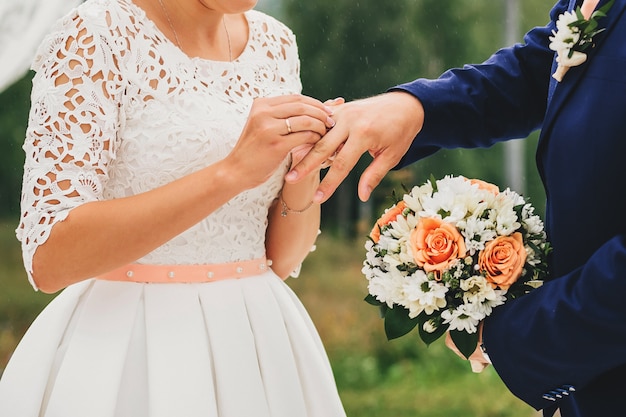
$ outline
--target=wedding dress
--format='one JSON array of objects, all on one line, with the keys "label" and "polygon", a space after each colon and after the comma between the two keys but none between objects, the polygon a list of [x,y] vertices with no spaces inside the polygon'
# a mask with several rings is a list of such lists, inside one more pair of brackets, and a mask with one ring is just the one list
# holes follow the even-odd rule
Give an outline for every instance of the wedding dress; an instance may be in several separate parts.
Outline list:
[{"label": "wedding dress", "polygon": [[[11,359],[0,381],[0,417],[326,417],[345,416],[324,348],[307,312],[289,287],[269,269],[251,277],[196,284],[183,283],[151,284],[92,279],[72,285],[59,294],[32,324]],[[300,92],[299,65],[294,35],[281,23],[257,11],[246,12],[250,37],[243,53],[233,62],[220,62],[188,57],[162,34],[141,9],[128,0],[88,0],[63,19],[41,45],[33,66],[35,72],[30,119],[24,147],[26,154],[21,223],[16,233],[22,242],[25,266],[32,284],[32,258],[38,246],[45,242],[53,225],[64,220],[73,208],[90,201],[126,197],[161,186],[225,157],[236,143],[254,98]],[[268,208],[281,188],[288,161],[263,185],[242,193],[191,228],[136,262],[143,264],[217,264],[263,257]]]}]

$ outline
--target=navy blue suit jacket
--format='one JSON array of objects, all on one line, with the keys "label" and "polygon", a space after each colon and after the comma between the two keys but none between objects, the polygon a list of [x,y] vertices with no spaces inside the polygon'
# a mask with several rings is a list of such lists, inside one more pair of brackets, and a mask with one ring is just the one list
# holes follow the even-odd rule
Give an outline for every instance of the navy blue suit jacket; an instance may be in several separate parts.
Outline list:
[{"label": "navy blue suit jacket", "polygon": [[[560,0],[552,10],[550,24],[527,33],[522,44],[498,51],[485,63],[448,71],[436,80],[421,79],[396,87],[419,97],[425,109],[425,124],[401,164],[406,165],[443,148],[491,146],[495,142],[527,136],[532,130],[541,129],[536,160],[547,193],[546,228],[554,249],[551,259],[551,280],[535,291],[496,310],[484,323],[484,343],[496,370],[513,393],[536,409],[552,410],[559,406],[564,417],[582,416],[601,417],[626,416],[626,0],[617,0],[600,24],[607,29],[595,37],[595,47],[588,51],[587,63],[571,68],[560,84],[550,77],[555,68],[555,54],[547,45],[559,14],[576,6],[575,0]],[[569,390],[570,386],[576,391],[559,399],[560,389]]]}]

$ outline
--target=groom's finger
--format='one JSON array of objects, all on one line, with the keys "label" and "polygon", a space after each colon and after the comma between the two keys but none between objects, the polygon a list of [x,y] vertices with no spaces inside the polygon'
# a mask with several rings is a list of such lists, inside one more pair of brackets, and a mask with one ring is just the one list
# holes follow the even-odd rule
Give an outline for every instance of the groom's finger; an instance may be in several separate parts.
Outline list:
[{"label": "groom's finger", "polygon": [[295,183],[310,173],[318,169],[326,161],[333,156],[341,144],[346,140],[348,133],[342,126],[335,126],[318,141],[304,158],[296,165],[295,165],[285,177],[285,180],[290,183]]},{"label": "groom's finger", "polygon": [[358,195],[360,200],[364,202],[368,200],[374,188],[376,188],[390,169],[394,167],[396,164],[391,162],[382,154],[373,159],[373,160],[365,170],[359,179],[358,188]]},{"label": "groom's finger", "polygon": [[390,170],[397,166],[404,154],[404,149],[400,147],[400,150],[391,148],[385,148],[373,157],[375,158],[372,161],[362,174],[359,180],[358,189],[359,198],[363,201],[367,201],[369,198],[373,189],[377,187]]},{"label": "groom's finger", "polygon": [[[321,182],[313,199],[319,205],[330,198],[337,188],[350,172],[356,165],[361,157],[367,150],[362,142],[353,139],[353,140],[346,139],[342,146],[335,156],[331,166]],[[325,138],[329,136],[334,131],[331,131]]]}]

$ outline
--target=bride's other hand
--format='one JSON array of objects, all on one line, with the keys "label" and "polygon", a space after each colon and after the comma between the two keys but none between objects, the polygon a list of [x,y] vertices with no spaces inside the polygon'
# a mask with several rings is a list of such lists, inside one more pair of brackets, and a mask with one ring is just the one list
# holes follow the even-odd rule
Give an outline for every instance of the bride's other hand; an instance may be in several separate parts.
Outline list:
[{"label": "bride's other hand", "polygon": [[[291,152],[292,156],[292,160],[291,167],[292,168],[299,164],[302,159],[310,152],[314,145],[309,143],[295,147]],[[334,108],[341,105],[345,103],[345,99],[339,96],[338,98],[326,100],[323,104],[334,111]],[[319,169],[328,168],[332,163],[332,158],[330,158],[320,165]],[[339,147],[335,153],[340,149]],[[320,169],[314,171],[315,173]],[[333,127],[329,127],[328,130]]]},{"label": "bride's other hand", "polygon": [[[245,188],[252,188],[266,181],[290,152],[294,149],[307,152],[335,123],[331,116],[333,112],[328,106],[313,98],[301,95],[284,96],[256,99],[252,106],[251,111],[240,137],[234,148],[223,162],[228,164],[230,171]],[[299,154],[300,159],[307,153]]]}]

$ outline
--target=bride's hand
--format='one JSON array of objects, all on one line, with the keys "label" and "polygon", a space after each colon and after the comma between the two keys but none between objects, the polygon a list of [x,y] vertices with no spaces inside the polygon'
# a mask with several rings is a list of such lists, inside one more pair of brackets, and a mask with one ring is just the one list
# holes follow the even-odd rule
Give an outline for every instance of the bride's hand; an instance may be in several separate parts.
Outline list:
[{"label": "bride's hand", "polygon": [[[291,152],[292,157],[291,168],[295,167],[309,152],[313,148],[313,144],[307,144],[309,143],[295,147]],[[332,109],[345,103],[345,99],[341,97],[336,98],[328,100],[322,103],[329,108]],[[328,168],[332,163],[332,158],[330,158],[320,165],[320,169]],[[335,154],[340,150],[343,144],[335,151]]]},{"label": "bride's hand", "polygon": [[314,169],[335,153],[340,145],[344,144],[342,150],[337,153],[335,162],[325,176],[314,198],[315,203],[322,203],[328,199],[357,163],[363,153],[368,152],[373,158],[369,165],[361,175],[358,188],[358,193],[361,200],[366,201],[372,192],[389,170],[396,166],[404,156],[423,126],[424,112],[421,102],[412,95],[404,92],[391,92],[368,98],[347,103],[338,107],[334,115],[337,125],[318,141],[304,159],[287,174],[285,178],[288,183],[296,183]]},{"label": "bride's hand", "polygon": [[229,175],[234,176],[237,181],[246,188],[252,188],[266,181],[290,152],[294,149],[299,150],[298,156],[301,160],[308,150],[335,124],[331,117],[332,110],[319,101],[310,97],[299,95],[278,96],[280,97],[261,98],[254,101],[247,121],[236,145],[223,162],[228,164]]}]

